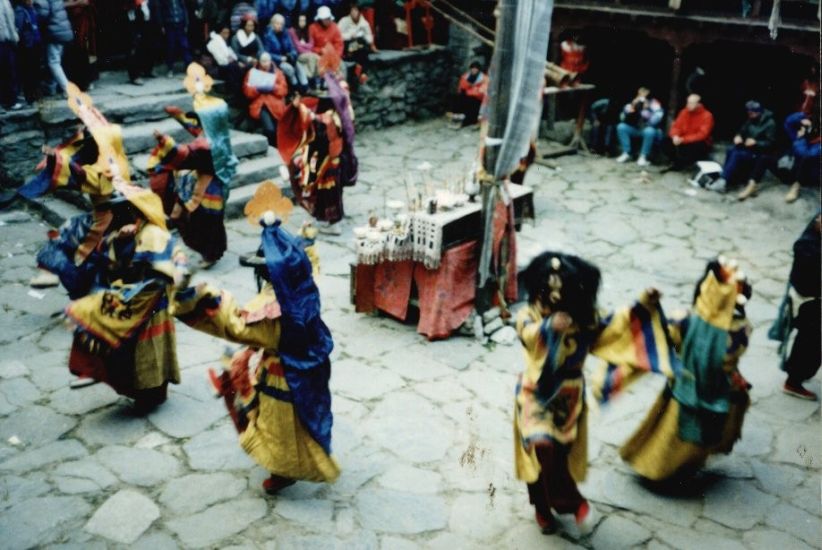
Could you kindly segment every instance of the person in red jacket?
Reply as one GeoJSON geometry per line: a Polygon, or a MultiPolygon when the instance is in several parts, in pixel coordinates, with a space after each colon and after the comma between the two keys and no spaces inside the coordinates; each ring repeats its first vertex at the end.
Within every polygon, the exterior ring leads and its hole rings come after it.
{"type": "Polygon", "coordinates": [[[462,127],[475,124],[478,119],[479,110],[486,94],[488,78],[481,70],[480,62],[475,61],[470,64],[469,71],[462,75],[459,81],[457,93],[453,100],[451,121],[455,127],[462,127]]]}
{"type": "Polygon", "coordinates": [[[675,170],[681,170],[700,160],[706,159],[709,155],[712,145],[711,136],[714,125],[714,116],[701,104],[701,97],[696,94],[690,94],[687,99],[685,107],[680,111],[670,129],[669,136],[663,143],[663,147],[672,164],[664,171],[675,170]]]}
{"type": "Polygon", "coordinates": [[[318,8],[315,18],[315,22],[310,25],[309,30],[309,41],[313,43],[313,52],[321,56],[325,48],[326,44],[331,44],[334,49],[341,58],[343,56],[344,46],[342,35],[334,19],[330,9],[326,6],[322,6],[318,8]]]}
{"type": "Polygon", "coordinates": [[[286,108],[284,99],[288,92],[287,82],[283,73],[274,64],[270,55],[267,51],[260,56],[258,67],[248,71],[243,84],[243,93],[249,100],[249,114],[252,119],[260,121],[263,131],[270,145],[276,147],[277,133],[277,124],[286,108]],[[273,73],[273,84],[271,78],[261,73],[273,73]]]}

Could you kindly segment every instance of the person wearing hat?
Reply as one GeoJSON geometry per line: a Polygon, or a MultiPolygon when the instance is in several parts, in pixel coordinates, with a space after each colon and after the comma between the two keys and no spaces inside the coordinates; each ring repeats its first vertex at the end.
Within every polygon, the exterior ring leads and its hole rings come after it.
{"type": "Polygon", "coordinates": [[[328,6],[322,6],[318,8],[315,18],[315,22],[309,27],[309,35],[310,39],[313,43],[313,51],[321,57],[327,44],[331,45],[338,56],[342,58],[344,51],[344,42],[340,31],[328,6]]]}
{"type": "Polygon", "coordinates": [[[776,125],[772,113],[766,109],[757,101],[751,100],[746,103],[747,119],[740,128],[733,140],[733,145],[727,152],[721,177],[706,186],[708,190],[724,193],[728,185],[735,185],[747,181],[746,185],[737,197],[740,202],[756,195],[758,191],[758,182],[762,179],[771,160],[771,151],[775,138],[776,125]]]}

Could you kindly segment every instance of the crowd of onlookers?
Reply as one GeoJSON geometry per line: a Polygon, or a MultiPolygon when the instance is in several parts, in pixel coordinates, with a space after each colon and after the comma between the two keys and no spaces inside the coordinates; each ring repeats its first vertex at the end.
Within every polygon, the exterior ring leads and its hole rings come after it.
{"type": "MultiPolygon", "coordinates": [[[[790,186],[784,198],[788,203],[798,199],[801,186],[818,188],[820,184],[820,161],[822,150],[819,131],[819,108],[816,98],[818,86],[803,86],[803,97],[795,112],[783,121],[784,139],[779,139],[777,123],[771,111],[754,99],[745,103],[746,118],[735,134],[721,169],[717,168],[714,177],[691,182],[722,194],[732,187],[740,188],[737,198],[743,201],[757,195],[763,177],[769,169],[783,182],[790,186]]],[[[639,167],[650,166],[652,155],[658,152],[664,153],[670,163],[663,171],[688,169],[698,162],[712,159],[714,115],[703,105],[699,94],[690,94],[684,107],[674,119],[666,135],[663,131],[665,116],[660,102],[652,97],[648,88],[640,87],[635,98],[623,106],[606,97],[592,103],[589,117],[592,124],[591,147],[596,153],[611,154],[615,145],[619,145],[620,152],[615,161],[623,164],[635,157],[639,167]]]]}
{"type": "MultiPolygon", "coordinates": [[[[375,51],[374,0],[183,0],[107,0],[120,7],[105,6],[109,13],[115,9],[120,21],[126,22],[123,34],[129,36],[126,63],[130,83],[143,86],[145,79],[155,75],[155,63],[160,51],[164,52],[167,75],[172,76],[178,61],[185,67],[194,59],[227,80],[229,86],[239,93],[250,68],[285,74],[288,88],[303,92],[323,86],[320,71],[333,55],[344,60],[342,66],[353,86],[366,82],[369,53],[375,51]]],[[[69,78],[85,89],[92,88],[96,77],[97,39],[100,29],[109,22],[97,19],[102,0],[0,0],[0,108],[19,109],[45,95],[65,95],[69,78]]]]}

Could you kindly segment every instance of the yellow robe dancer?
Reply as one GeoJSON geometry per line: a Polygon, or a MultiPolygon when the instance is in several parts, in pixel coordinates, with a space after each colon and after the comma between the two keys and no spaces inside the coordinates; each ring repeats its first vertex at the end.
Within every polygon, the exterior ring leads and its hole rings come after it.
{"type": "Polygon", "coordinates": [[[648,363],[668,363],[669,354],[664,342],[632,337],[631,328],[643,329],[649,333],[659,332],[661,317],[654,307],[656,292],[645,293],[635,306],[609,316],[600,316],[595,308],[601,273],[596,267],[575,256],[547,252],[534,259],[524,274],[530,303],[517,314],[517,330],[524,348],[525,368],[517,384],[514,420],[515,469],[517,478],[527,484],[530,501],[535,507],[537,523],[546,535],[557,528],[552,513],[573,513],[580,528],[585,531],[590,525],[592,516],[589,504],[578,491],[576,484],[584,479],[587,467],[587,447],[585,389],[582,367],[589,352],[607,359],[648,369],[648,363]],[[631,323],[632,318],[642,322],[631,323]]]}
{"type": "Polygon", "coordinates": [[[103,238],[98,262],[101,266],[95,281],[95,290],[71,303],[66,309],[67,316],[76,326],[69,363],[70,370],[78,376],[108,383],[119,393],[135,399],[135,405],[139,412],[146,412],[166,400],[167,383],[179,383],[180,375],[177,361],[173,317],[169,309],[175,280],[181,277],[184,257],[175,251],[173,239],[166,229],[160,199],[147,190],[125,185],[117,188],[125,193],[114,195],[109,202],[112,215],[110,230],[103,238]]]}
{"type": "Polygon", "coordinates": [[[668,331],[682,358],[682,368],[668,383],[641,425],[620,450],[620,455],[639,475],[656,482],[691,473],[703,466],[709,455],[716,453],[729,453],[741,435],[744,416],[750,401],[748,393],[750,386],[738,370],[738,362],[747,347],[751,326],[745,315],[744,305],[751,294],[751,287],[734,267],[715,261],[710,264],[705,275],[698,285],[694,301],[694,311],[688,316],[669,325],[668,331]]]}
{"type": "Polygon", "coordinates": [[[211,373],[212,384],[224,399],[237,428],[241,446],[253,459],[272,474],[262,485],[271,495],[296,481],[333,482],[340,475],[339,467],[331,455],[331,398],[328,386],[330,375],[329,355],[333,346],[330,333],[319,316],[319,293],[311,275],[312,267],[300,240],[285,232],[277,222],[265,227],[259,253],[261,260],[257,273],[265,282],[261,292],[243,308],[237,306],[229,293],[203,286],[178,294],[177,317],[196,329],[245,346],[232,357],[230,369],[219,375],[211,373]]]}

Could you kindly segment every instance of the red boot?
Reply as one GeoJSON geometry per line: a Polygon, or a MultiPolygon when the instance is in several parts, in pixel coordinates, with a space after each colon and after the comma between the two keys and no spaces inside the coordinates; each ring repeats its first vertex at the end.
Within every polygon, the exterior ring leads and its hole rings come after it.
{"type": "Polygon", "coordinates": [[[266,493],[270,495],[275,495],[281,490],[296,483],[296,480],[273,474],[263,482],[262,486],[266,493]]]}
{"type": "Polygon", "coordinates": [[[556,522],[553,516],[549,513],[547,517],[542,515],[539,511],[535,512],[536,521],[541,530],[542,534],[549,535],[554,533],[557,531],[557,527],[556,522]]]}

